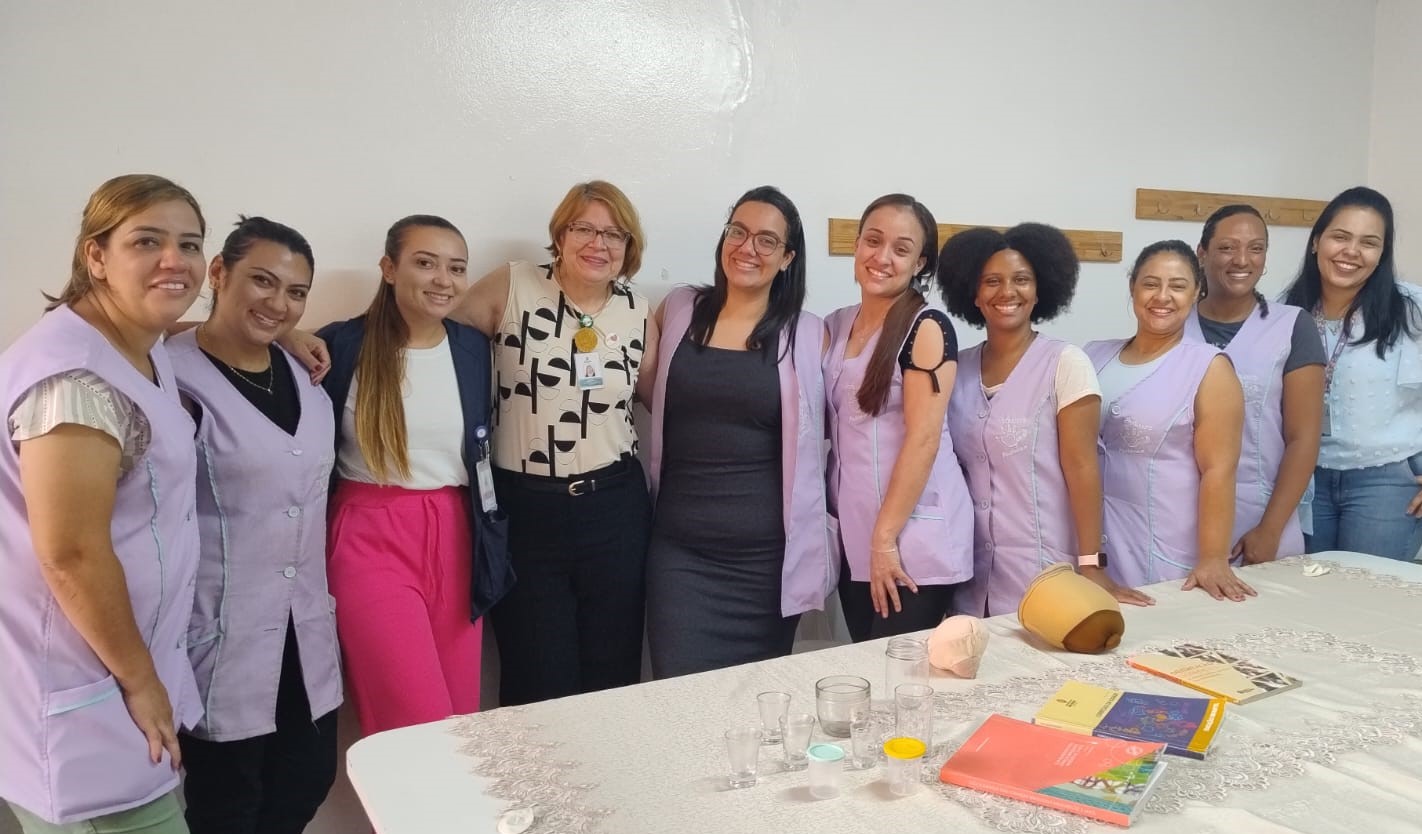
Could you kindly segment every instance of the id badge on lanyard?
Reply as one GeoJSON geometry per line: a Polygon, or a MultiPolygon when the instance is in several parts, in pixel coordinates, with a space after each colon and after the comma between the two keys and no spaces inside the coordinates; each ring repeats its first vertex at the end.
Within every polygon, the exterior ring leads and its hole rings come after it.
{"type": "MultiPolygon", "coordinates": [[[[1327,437],[1332,434],[1332,413],[1333,407],[1332,384],[1336,365],[1349,336],[1349,330],[1346,319],[1342,324],[1335,343],[1325,367],[1325,381],[1322,420],[1321,425],[1321,435],[1327,437]]],[[[1316,306],[1313,315],[1317,330],[1325,346],[1328,342],[1328,328],[1320,307],[1316,306]]]]}
{"type": "Polygon", "coordinates": [[[481,507],[487,513],[494,513],[498,508],[492,474],[489,435],[487,427],[481,425],[475,431],[476,439],[479,445],[478,458],[475,465],[477,486],[481,507]]]}

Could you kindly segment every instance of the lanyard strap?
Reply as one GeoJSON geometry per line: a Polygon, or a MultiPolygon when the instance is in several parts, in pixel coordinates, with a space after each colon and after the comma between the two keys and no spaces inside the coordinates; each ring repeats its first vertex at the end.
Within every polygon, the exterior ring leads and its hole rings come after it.
{"type": "MultiPolygon", "coordinates": [[[[1349,321],[1345,319],[1342,324],[1336,343],[1325,367],[1325,396],[1330,391],[1336,365],[1342,350],[1348,341],[1349,333],[1349,321]]],[[[1326,321],[1323,315],[1321,304],[1316,304],[1312,312],[1313,317],[1318,333],[1326,346],[1327,340],[1327,329],[1326,321]]]]}

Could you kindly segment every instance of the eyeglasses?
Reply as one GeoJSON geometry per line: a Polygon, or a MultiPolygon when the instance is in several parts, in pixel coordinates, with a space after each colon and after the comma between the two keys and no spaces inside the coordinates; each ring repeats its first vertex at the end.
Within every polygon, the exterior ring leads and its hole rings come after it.
{"type": "Polygon", "coordinates": [[[599,229],[589,224],[581,222],[573,222],[566,227],[566,232],[575,244],[585,245],[600,235],[609,249],[623,249],[631,239],[632,235],[621,229],[615,227],[603,229],[599,229]]]}
{"type": "Polygon", "coordinates": [[[768,257],[784,246],[785,242],[772,233],[763,232],[753,235],[745,228],[736,224],[728,224],[723,231],[725,242],[737,248],[741,246],[748,237],[752,238],[754,249],[757,254],[768,257]]]}

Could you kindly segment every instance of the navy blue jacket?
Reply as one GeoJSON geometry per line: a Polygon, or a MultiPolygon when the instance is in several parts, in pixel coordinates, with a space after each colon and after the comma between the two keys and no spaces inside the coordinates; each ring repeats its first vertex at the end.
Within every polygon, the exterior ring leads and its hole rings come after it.
{"type": "MultiPolygon", "coordinates": [[[[476,437],[478,427],[489,428],[492,411],[491,354],[489,340],[476,329],[446,320],[445,324],[457,380],[464,426],[464,460],[471,482],[470,496],[476,495],[475,467],[482,454],[481,444],[476,437]]],[[[479,501],[470,499],[474,546],[471,591],[471,621],[483,615],[512,588],[515,578],[507,551],[508,519],[502,510],[486,514],[479,501]]],[[[316,334],[326,341],[333,367],[322,382],[334,406],[337,450],[342,440],[343,411],[355,373],[365,329],[365,315],[325,326],[316,334]]]]}

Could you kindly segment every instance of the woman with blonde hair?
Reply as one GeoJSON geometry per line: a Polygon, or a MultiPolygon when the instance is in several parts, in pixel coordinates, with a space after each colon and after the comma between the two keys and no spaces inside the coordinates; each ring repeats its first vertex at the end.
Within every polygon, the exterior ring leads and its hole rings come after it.
{"type": "Polygon", "coordinates": [[[387,233],[379,287],[365,315],[329,325],[318,333],[329,345],[333,368],[323,381],[334,408],[337,452],[328,531],[329,578],[351,696],[365,735],[479,710],[483,615],[511,586],[501,513],[476,485],[488,456],[490,370],[488,340],[479,332],[446,319],[466,284],[468,250],[461,232],[445,218],[417,214],[396,222],[387,233]]]}
{"type": "Polygon", "coordinates": [[[642,467],[635,458],[638,442],[631,408],[643,364],[656,361],[647,299],[629,285],[640,268],[646,241],[636,210],[623,192],[611,183],[595,180],[573,186],[554,211],[548,225],[550,264],[517,262],[504,265],[475,283],[450,316],[493,338],[497,398],[493,442],[494,474],[499,500],[509,514],[509,552],[517,584],[492,613],[501,662],[500,704],[519,704],[636,683],[640,678],[644,596],[643,568],[650,523],[650,505],[642,467]]]}
{"type": "Polygon", "coordinates": [[[195,502],[196,458],[193,423],[180,403],[172,367],[160,336],[187,311],[202,285],[205,222],[194,196],[171,181],[152,175],[124,175],[106,182],[91,196],[83,214],[68,284],[38,323],[0,354],[0,378],[9,442],[0,446],[0,667],[6,676],[0,710],[0,791],[27,832],[117,830],[166,834],[187,831],[175,793],[181,756],[176,728],[195,724],[203,713],[185,648],[199,556],[195,502]]]}

